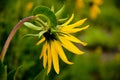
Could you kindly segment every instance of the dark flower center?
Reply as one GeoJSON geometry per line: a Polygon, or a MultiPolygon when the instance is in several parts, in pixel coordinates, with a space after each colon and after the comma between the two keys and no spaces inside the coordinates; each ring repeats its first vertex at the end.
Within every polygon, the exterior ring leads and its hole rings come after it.
{"type": "Polygon", "coordinates": [[[48,30],[47,32],[43,34],[47,41],[54,40],[55,39],[56,41],[56,34],[55,33],[51,33],[51,30],[48,30]]]}
{"type": "Polygon", "coordinates": [[[93,2],[89,2],[89,6],[92,7],[94,3],[93,2]]]}

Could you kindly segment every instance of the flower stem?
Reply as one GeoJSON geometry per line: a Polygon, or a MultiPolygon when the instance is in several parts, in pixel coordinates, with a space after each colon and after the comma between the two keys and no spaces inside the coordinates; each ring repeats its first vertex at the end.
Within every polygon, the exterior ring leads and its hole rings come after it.
{"type": "Polygon", "coordinates": [[[4,60],[4,58],[6,54],[8,47],[12,39],[16,32],[20,27],[23,23],[27,21],[35,18],[35,16],[29,16],[29,17],[22,19],[19,23],[18,21],[18,25],[17,23],[14,28],[13,28],[6,41],[2,50],[2,51],[0,55],[0,59],[2,63],[4,60]]]}

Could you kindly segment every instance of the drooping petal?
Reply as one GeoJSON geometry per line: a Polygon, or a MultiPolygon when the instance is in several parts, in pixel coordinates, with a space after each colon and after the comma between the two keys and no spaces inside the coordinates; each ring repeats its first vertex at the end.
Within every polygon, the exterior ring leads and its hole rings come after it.
{"type": "Polygon", "coordinates": [[[72,52],[72,53],[79,54],[83,54],[83,52],[78,49],[75,45],[68,40],[63,37],[59,36],[61,37],[59,37],[62,43],[63,47],[72,52]]]}
{"type": "Polygon", "coordinates": [[[60,26],[65,26],[69,24],[73,19],[74,18],[74,14],[72,14],[72,15],[68,21],[67,21],[63,24],[60,26]]]}
{"type": "Polygon", "coordinates": [[[67,26],[65,26],[61,28],[62,30],[67,29],[71,29],[79,26],[83,24],[87,19],[87,18],[80,20],[75,23],[71,24],[67,26]]]}
{"type": "Polygon", "coordinates": [[[48,65],[47,74],[50,72],[52,64],[52,60],[51,51],[50,45],[48,43],[48,65]]]}
{"type": "Polygon", "coordinates": [[[43,57],[43,67],[46,68],[47,62],[47,56],[46,52],[44,52],[43,57]]]}
{"type": "Polygon", "coordinates": [[[49,44],[45,43],[45,45],[44,45],[42,50],[43,50],[41,54],[43,55],[43,67],[46,68],[47,62],[47,56],[46,52],[47,50],[47,45],[49,44]]]}
{"type": "Polygon", "coordinates": [[[36,45],[40,45],[44,40],[45,42],[45,37],[44,37],[36,43],[36,45]]]}
{"type": "Polygon", "coordinates": [[[55,48],[58,54],[63,61],[68,64],[74,64],[72,62],[68,61],[68,60],[62,48],[62,45],[59,43],[61,42],[59,42],[55,40],[54,39],[54,43],[56,47],[55,48]]]}
{"type": "Polygon", "coordinates": [[[83,42],[75,37],[69,34],[65,35],[64,34],[64,38],[65,38],[71,41],[82,44],[84,46],[88,44],[84,42],[83,42]]]}
{"type": "Polygon", "coordinates": [[[83,30],[88,28],[90,26],[88,25],[86,26],[81,28],[77,28],[69,29],[71,28],[67,29],[61,30],[61,32],[68,33],[75,33],[83,30]]]}
{"type": "Polygon", "coordinates": [[[47,42],[44,43],[46,44],[44,44],[40,55],[40,60],[43,56],[45,52],[46,54],[47,46],[47,42]]]}
{"type": "Polygon", "coordinates": [[[59,68],[59,64],[58,55],[55,49],[56,45],[55,47],[54,44],[51,40],[51,55],[52,53],[53,66],[56,73],[59,74],[59,70],[60,72],[59,68]]]}

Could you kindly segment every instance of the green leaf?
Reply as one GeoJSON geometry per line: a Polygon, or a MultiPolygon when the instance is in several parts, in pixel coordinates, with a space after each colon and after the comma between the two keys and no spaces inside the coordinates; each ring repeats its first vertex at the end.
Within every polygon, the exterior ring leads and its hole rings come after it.
{"type": "Polygon", "coordinates": [[[43,70],[32,80],[46,80],[48,77],[45,72],[45,70],[43,70]]]}
{"type": "Polygon", "coordinates": [[[51,9],[51,11],[55,12],[54,11],[54,6],[52,4],[51,9]]]}
{"type": "Polygon", "coordinates": [[[16,69],[13,70],[8,73],[7,80],[14,80],[15,72],[16,74],[16,69]]]}
{"type": "MultiPolygon", "coordinates": [[[[8,73],[7,78],[7,80],[17,80],[18,76],[19,75],[20,77],[20,74],[19,74],[18,74],[21,69],[22,67],[23,69],[23,65],[20,66],[16,69],[14,69],[8,73]]],[[[23,72],[22,70],[21,72],[23,72]]],[[[1,80],[1,79],[0,78],[0,80],[1,80]]]]}
{"type": "Polygon", "coordinates": [[[57,25],[57,20],[55,14],[48,8],[44,6],[40,6],[36,7],[33,11],[33,15],[37,16],[41,16],[45,18],[45,20],[46,18],[48,22],[50,22],[49,26],[55,28],[57,25]]]}
{"type": "Polygon", "coordinates": [[[25,35],[21,38],[30,37],[36,37],[37,36],[38,38],[39,34],[27,34],[25,35]]]}
{"type": "Polygon", "coordinates": [[[5,65],[0,61],[0,80],[7,80],[7,66],[5,65]]]}
{"type": "Polygon", "coordinates": [[[42,30],[44,28],[40,27],[39,27],[29,22],[25,22],[24,25],[33,30],[42,30]]]}
{"type": "Polygon", "coordinates": [[[65,8],[65,5],[63,5],[61,9],[58,10],[55,14],[58,20],[60,18],[65,8]]]}
{"type": "Polygon", "coordinates": [[[13,80],[19,80],[17,79],[21,80],[22,80],[22,79],[25,74],[24,73],[29,70],[30,70],[31,67],[35,65],[35,62],[33,61],[28,61],[26,62],[27,61],[23,62],[23,65],[21,65],[17,68],[13,78],[15,79],[13,80]]]}
{"type": "Polygon", "coordinates": [[[67,19],[68,21],[68,17],[65,18],[59,19],[58,18],[58,23],[64,23],[67,19]]]}
{"type": "Polygon", "coordinates": [[[47,30],[39,32],[38,37],[39,35],[39,39],[46,31],[47,30]]]}

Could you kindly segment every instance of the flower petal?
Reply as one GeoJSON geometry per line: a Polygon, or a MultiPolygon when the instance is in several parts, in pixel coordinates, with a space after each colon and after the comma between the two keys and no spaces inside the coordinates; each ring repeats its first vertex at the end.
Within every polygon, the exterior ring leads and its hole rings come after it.
{"type": "Polygon", "coordinates": [[[51,51],[53,62],[53,66],[55,70],[56,73],[59,74],[59,64],[58,55],[55,49],[56,45],[55,47],[54,44],[51,40],[51,51]]]}
{"type": "Polygon", "coordinates": [[[59,37],[62,43],[63,47],[65,47],[65,48],[73,53],[78,54],[83,54],[83,52],[78,49],[75,45],[68,40],[63,37],[59,37]]]}
{"type": "Polygon", "coordinates": [[[35,44],[38,45],[42,43],[44,40],[45,42],[45,37],[44,37],[35,44]]]}
{"type": "Polygon", "coordinates": [[[45,52],[46,54],[47,46],[46,48],[47,42],[44,43],[46,44],[44,44],[40,55],[40,60],[43,56],[45,52]]]}
{"type": "Polygon", "coordinates": [[[49,44],[46,43],[44,52],[43,53],[43,67],[46,68],[47,62],[47,53],[46,55],[47,45],[49,44]]]}
{"type": "Polygon", "coordinates": [[[69,24],[73,19],[74,18],[74,14],[72,14],[72,15],[68,21],[67,21],[63,24],[60,26],[65,26],[69,24]]]}
{"type": "Polygon", "coordinates": [[[71,24],[72,25],[65,26],[61,28],[62,30],[67,29],[71,29],[79,26],[83,24],[87,19],[87,18],[80,20],[75,23],[71,24]]]}
{"type": "Polygon", "coordinates": [[[83,42],[75,37],[69,34],[67,34],[63,36],[65,37],[65,38],[71,41],[82,44],[84,46],[88,44],[84,42],[83,42]]]}
{"type": "Polygon", "coordinates": [[[89,26],[88,24],[87,26],[80,28],[67,29],[61,30],[61,32],[68,33],[75,33],[83,30],[88,28],[89,26]]]}
{"type": "Polygon", "coordinates": [[[50,72],[52,64],[52,59],[50,46],[48,43],[48,65],[47,74],[50,72]]]}
{"type": "Polygon", "coordinates": [[[43,67],[46,68],[47,62],[47,58],[46,51],[43,55],[43,67]]]}
{"type": "Polygon", "coordinates": [[[55,46],[58,46],[56,47],[55,47],[58,54],[63,61],[68,64],[74,64],[72,62],[68,61],[68,60],[62,48],[62,45],[60,44],[61,43],[55,40],[54,41],[55,46]]]}

